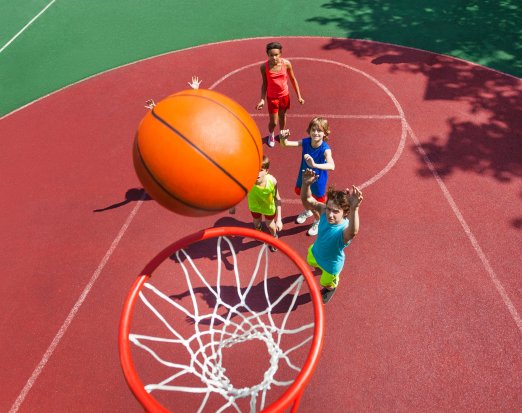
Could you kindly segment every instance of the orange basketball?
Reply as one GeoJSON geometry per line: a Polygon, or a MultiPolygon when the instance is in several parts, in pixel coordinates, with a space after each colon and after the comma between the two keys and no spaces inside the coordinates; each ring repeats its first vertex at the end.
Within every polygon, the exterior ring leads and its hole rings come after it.
{"type": "Polygon", "coordinates": [[[205,216],[218,213],[235,205],[244,198],[255,183],[262,160],[262,146],[260,133],[255,123],[246,110],[236,102],[220,93],[204,89],[181,91],[168,97],[157,104],[141,121],[135,140],[133,151],[133,161],[136,172],[147,193],[160,204],[177,213],[189,216],[205,216]]]}

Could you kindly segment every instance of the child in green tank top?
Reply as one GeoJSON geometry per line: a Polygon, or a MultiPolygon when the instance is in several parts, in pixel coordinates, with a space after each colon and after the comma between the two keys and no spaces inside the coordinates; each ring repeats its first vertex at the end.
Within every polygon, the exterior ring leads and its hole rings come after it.
{"type": "MultiPolygon", "coordinates": [[[[248,206],[253,219],[254,228],[258,230],[262,230],[262,221],[264,215],[266,224],[270,232],[274,237],[278,237],[277,233],[282,230],[281,200],[278,189],[276,178],[268,173],[270,162],[268,156],[263,156],[261,167],[255,184],[249,192],[247,197],[248,201],[248,206]]],[[[276,248],[270,245],[269,247],[272,252],[276,251],[276,248]]],[[[228,211],[235,214],[235,206],[228,211]]]]}

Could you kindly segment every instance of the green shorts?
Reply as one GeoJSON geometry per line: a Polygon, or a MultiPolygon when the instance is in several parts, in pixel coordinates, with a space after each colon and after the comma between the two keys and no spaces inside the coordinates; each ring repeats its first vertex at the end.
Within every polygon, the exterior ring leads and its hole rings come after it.
{"type": "Polygon", "coordinates": [[[339,278],[339,274],[334,275],[326,271],[318,265],[313,255],[312,250],[313,244],[308,248],[307,260],[308,264],[313,267],[318,268],[322,271],[320,282],[321,286],[329,288],[336,288],[338,284],[339,278]]]}

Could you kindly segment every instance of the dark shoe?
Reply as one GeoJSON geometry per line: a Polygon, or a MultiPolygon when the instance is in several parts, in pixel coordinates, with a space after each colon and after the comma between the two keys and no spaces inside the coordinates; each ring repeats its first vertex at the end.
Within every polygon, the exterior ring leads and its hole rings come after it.
{"type": "Polygon", "coordinates": [[[322,298],[323,304],[325,304],[329,302],[335,293],[336,289],[335,288],[330,290],[325,288],[324,287],[321,291],[322,298]]]}
{"type": "MultiPolygon", "coordinates": [[[[276,252],[278,249],[274,246],[270,244],[269,247],[270,251],[272,252],[276,252]]],[[[278,238],[277,234],[274,238],[278,238]]]]}

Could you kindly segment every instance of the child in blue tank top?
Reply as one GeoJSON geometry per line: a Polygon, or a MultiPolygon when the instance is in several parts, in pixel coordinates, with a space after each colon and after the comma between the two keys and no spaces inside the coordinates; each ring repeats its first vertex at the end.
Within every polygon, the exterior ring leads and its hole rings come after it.
{"type": "MultiPolygon", "coordinates": [[[[280,132],[280,141],[282,146],[287,147],[302,147],[302,156],[295,188],[296,193],[300,195],[302,180],[302,174],[305,169],[310,168],[317,174],[317,179],[311,186],[311,194],[317,201],[325,203],[326,197],[326,186],[328,178],[328,171],[335,168],[331,149],[327,142],[330,132],[328,122],[325,118],[315,117],[310,121],[307,130],[310,136],[297,141],[289,140],[290,130],[284,130],[280,132]]],[[[308,217],[314,216],[314,221],[307,233],[311,236],[317,235],[319,220],[319,214],[313,210],[304,208],[306,209],[297,217],[296,222],[300,224],[305,222],[308,217]]]]}
{"type": "Polygon", "coordinates": [[[358,211],[363,198],[362,193],[359,188],[352,186],[351,191],[347,189],[339,191],[331,187],[327,190],[326,203],[319,202],[313,196],[310,188],[317,180],[319,176],[311,169],[306,169],[302,176],[301,199],[305,208],[312,210],[320,215],[317,239],[308,249],[307,261],[311,266],[321,269],[322,273],[320,281],[322,288],[321,292],[323,301],[325,305],[332,297],[338,284],[340,273],[343,269],[345,258],[344,249],[348,246],[359,231],[359,215],[358,211]]]}

